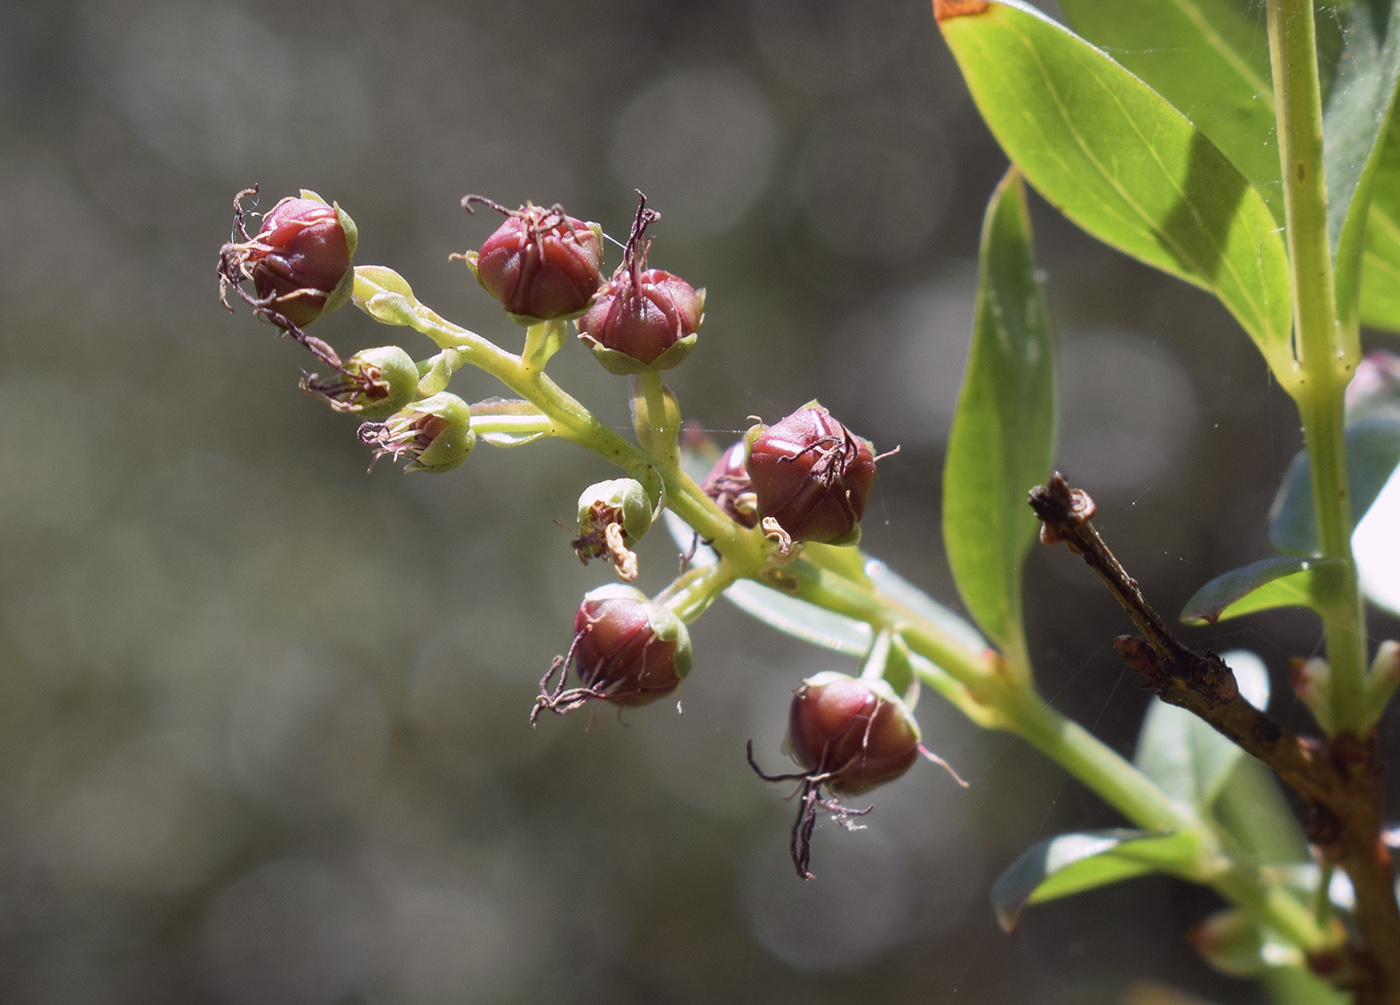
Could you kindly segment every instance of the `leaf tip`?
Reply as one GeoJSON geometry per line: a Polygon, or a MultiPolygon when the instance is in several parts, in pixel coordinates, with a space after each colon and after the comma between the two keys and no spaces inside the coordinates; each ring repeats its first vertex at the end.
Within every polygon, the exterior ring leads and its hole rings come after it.
{"type": "Polygon", "coordinates": [[[1017,926],[1019,919],[1021,904],[1017,904],[1014,908],[995,904],[994,909],[999,926],[1005,934],[1012,934],[1017,926]]]}
{"type": "Polygon", "coordinates": [[[948,19],[956,17],[981,14],[989,5],[989,0],[933,0],[933,12],[936,21],[940,23],[948,19]]]}

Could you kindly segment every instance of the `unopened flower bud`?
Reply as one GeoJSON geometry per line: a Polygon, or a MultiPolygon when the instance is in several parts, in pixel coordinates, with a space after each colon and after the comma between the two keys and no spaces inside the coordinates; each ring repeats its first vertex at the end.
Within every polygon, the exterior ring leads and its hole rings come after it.
{"type": "Polygon", "coordinates": [[[505,310],[521,324],[576,317],[585,310],[601,283],[602,240],[600,228],[568,216],[562,206],[539,207],[529,203],[514,211],[477,195],[467,195],[461,202],[470,213],[473,201],[483,203],[508,217],[477,251],[461,255],[484,288],[501,303],[505,310]]]}
{"type": "Polygon", "coordinates": [[[225,304],[228,286],[234,287],[260,317],[289,331],[298,331],[349,301],[353,286],[353,260],[357,243],[357,229],[352,219],[337,205],[329,205],[313,192],[303,190],[300,198],[288,197],[281,200],[265,215],[256,237],[250,237],[244,226],[241,199],[256,192],[256,188],[240,193],[235,202],[235,235],[243,239],[223,245],[220,257],[220,295],[225,304]],[[248,294],[240,284],[247,279],[252,282],[256,296],[248,294]]]}
{"type": "Polygon", "coordinates": [[[577,322],[580,336],[607,370],[616,374],[631,374],[647,369],[668,369],[680,363],[692,349],[703,317],[704,291],[696,291],[687,281],[666,271],[644,267],[649,244],[643,243],[644,229],[660,215],[646,207],[643,195],[624,254],[624,261],[599,292],[591,307],[577,322]]]}
{"type": "MultiPolygon", "coordinates": [[[[799,810],[791,832],[790,853],[799,878],[810,879],[810,846],[818,810],[825,810],[839,825],[855,830],[852,820],[869,813],[871,808],[855,809],[845,806],[835,796],[859,794],[897,778],[906,772],[922,752],[937,760],[921,746],[918,727],[909,709],[884,679],[855,678],[836,672],[822,672],[803,682],[791,701],[785,749],[803,770],[799,773],[768,775],[754,761],[751,741],[747,752],[751,768],[764,780],[801,782],[799,810]],[[832,796],[823,796],[824,787],[832,796]]],[[[960,784],[966,784],[943,762],[960,784]]]]}
{"type": "Polygon", "coordinates": [[[397,346],[386,346],[363,350],[345,362],[343,369],[323,378],[317,374],[306,375],[299,384],[303,390],[326,401],[336,411],[371,418],[380,418],[392,415],[409,405],[417,391],[420,376],[415,362],[404,349],[397,346]]]}
{"type": "Polygon", "coordinates": [[[614,565],[621,579],[631,582],[638,574],[637,558],[631,549],[651,527],[653,511],[644,488],[636,479],[623,478],[601,482],[591,486],[581,494],[578,504],[579,536],[571,543],[584,565],[593,559],[604,559],[614,565]]]}
{"type": "Polygon", "coordinates": [[[854,435],[822,407],[814,403],[800,409],[770,427],[760,427],[753,433],[746,466],[757,501],[758,512],[767,527],[769,520],[794,541],[853,545],[859,538],[859,525],[876,475],[876,460],[869,442],[854,435]]]}
{"type": "Polygon", "coordinates": [[[842,795],[857,795],[902,776],[919,757],[920,732],[906,705],[885,681],[856,678],[836,672],[822,672],[805,681],[795,694],[790,707],[787,747],[795,761],[813,775],[822,776],[829,791],[842,795]]]}
{"type": "Polygon", "coordinates": [[[758,522],[757,499],[745,465],[748,445],[742,440],[735,443],[720,456],[702,484],[702,489],[717,505],[720,509],[745,528],[754,528],[758,522]]]}
{"type": "Polygon", "coordinates": [[[475,445],[476,435],[470,424],[470,408],[462,399],[448,392],[441,392],[400,410],[383,422],[366,422],[361,425],[358,434],[361,441],[375,450],[371,468],[381,458],[387,456],[396,461],[407,456],[405,471],[446,472],[463,463],[475,445]]]}
{"type": "Polygon", "coordinates": [[[691,669],[692,651],[687,627],[671,610],[649,601],[644,594],[632,587],[616,584],[589,591],[575,616],[573,644],[567,657],[557,658],[542,681],[540,695],[531,716],[532,723],[545,708],[562,715],[592,700],[610,701],[625,706],[642,705],[671,694],[691,669]],[[564,691],[563,684],[569,663],[575,668],[582,686],[564,691]],[[550,682],[556,672],[560,674],[557,687],[550,691],[550,682]]]}

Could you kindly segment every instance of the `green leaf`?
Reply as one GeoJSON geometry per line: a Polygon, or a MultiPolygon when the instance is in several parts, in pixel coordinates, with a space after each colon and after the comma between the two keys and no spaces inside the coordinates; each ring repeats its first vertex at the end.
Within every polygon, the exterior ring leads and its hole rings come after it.
{"type": "Polygon", "coordinates": [[[1291,606],[1312,607],[1317,567],[1339,564],[1339,560],[1274,556],[1220,575],[1200,588],[1186,604],[1180,616],[1182,622],[1190,624],[1206,624],[1272,608],[1291,606]]]}
{"type": "Polygon", "coordinates": [[[1391,331],[1400,331],[1400,109],[1393,106],[1372,182],[1370,207],[1361,272],[1360,319],[1364,325],[1391,331]]]}
{"type": "Polygon", "coordinates": [[[943,534],[951,571],[966,606],[983,630],[1002,648],[1022,649],[1021,568],[1036,533],[1037,521],[1026,503],[1026,492],[1047,479],[1053,458],[1056,421],[1055,382],[1055,342],[1048,306],[1036,274],[1024,184],[1013,167],[993,194],[984,221],[980,253],[978,301],[969,359],[948,443],[943,485],[943,534]]]}
{"type": "Polygon", "coordinates": [[[1237,763],[1218,795],[1214,807],[1214,815],[1247,859],[1254,863],[1296,863],[1308,861],[1307,841],[1297,816],[1281,789],[1276,776],[1254,757],[1242,757],[1237,763]]]}
{"type": "Polygon", "coordinates": [[[1160,94],[1202,131],[1256,187],[1269,205],[1276,220],[1283,220],[1280,168],[1266,26],[1261,10],[1251,10],[1237,0],[1172,0],[1135,6],[1128,17],[1120,0],[1062,0],[1060,5],[1070,26],[1083,38],[1103,50],[1160,94]]]}
{"type": "Polygon", "coordinates": [[[1344,35],[1342,56],[1337,65],[1324,114],[1324,159],[1328,198],[1328,229],[1333,251],[1339,318],[1343,326],[1354,326],[1361,267],[1362,241],[1369,215],[1371,187],[1380,164],[1384,137],[1400,75],[1400,0],[1355,0],[1344,35]]]}
{"type": "Polygon", "coordinates": [[[1123,829],[1113,829],[1064,834],[1038,843],[1025,851],[995,882],[990,896],[999,923],[1006,932],[1013,931],[1025,906],[1048,901],[1148,873],[1184,869],[1192,863],[1198,851],[1198,840],[1194,834],[1123,829]]]}
{"type": "Polygon", "coordinates": [[[1153,266],[1213,292],[1245,328],[1280,379],[1292,380],[1291,297],[1286,251],[1276,220],[1258,191],[1202,132],[1162,97],[1103,53],[1018,0],[1001,0],[976,13],[943,17],[939,23],[981,114],[1002,147],[1047,200],[1092,235],[1153,266]]]}
{"type": "MultiPolygon", "coordinates": [[[[1383,412],[1370,415],[1348,426],[1346,433],[1347,464],[1353,522],[1359,524],[1400,461],[1400,416],[1383,412]]],[[[1309,556],[1319,553],[1312,496],[1310,466],[1306,451],[1300,451],[1291,463],[1270,513],[1269,540],[1274,549],[1286,554],[1309,556]]]]}
{"type": "MultiPolygon", "coordinates": [[[[1203,812],[1209,809],[1243,754],[1242,750],[1203,720],[1188,711],[1155,699],[1149,709],[1140,732],[1134,763],[1167,794],[1203,812]]],[[[1241,694],[1259,709],[1267,706],[1269,695],[1269,677],[1262,661],[1252,653],[1238,649],[1221,655],[1233,671],[1241,694]]]]}

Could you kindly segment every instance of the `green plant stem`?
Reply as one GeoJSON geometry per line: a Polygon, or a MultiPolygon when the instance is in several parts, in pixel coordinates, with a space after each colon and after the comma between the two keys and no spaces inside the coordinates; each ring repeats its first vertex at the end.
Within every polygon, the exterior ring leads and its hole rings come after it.
{"type": "MultiPolygon", "coordinates": [[[[440,348],[458,350],[462,359],[453,359],[454,367],[468,363],[499,379],[509,390],[535,405],[552,420],[554,434],[592,450],[629,472],[657,471],[666,486],[668,506],[731,561],[743,576],[758,570],[766,560],[768,548],[760,534],[743,529],[719,509],[678,466],[663,465],[602,423],[586,408],[542,372],[530,370],[522,359],[479,335],[446,320],[422,304],[406,300],[394,313],[395,323],[404,324],[432,339],[440,348]]],[[[375,316],[365,305],[377,289],[356,275],[355,304],[375,316]]]]}
{"type": "MultiPolygon", "coordinates": [[[[1229,860],[1212,828],[1189,808],[1173,800],[1130,763],[1078,725],[1053,709],[1031,688],[1019,686],[998,667],[1001,661],[970,649],[941,629],[869,586],[852,582],[825,570],[804,569],[796,562],[793,571],[801,598],[869,624],[876,630],[895,629],[910,648],[967,688],[973,699],[971,710],[955,702],[979,723],[1014,732],[1061,766],[1136,825],[1148,829],[1193,833],[1199,840],[1199,851],[1193,866],[1182,873],[1183,878],[1209,885],[1232,901],[1253,912],[1282,937],[1305,950],[1333,944],[1332,934],[1317,925],[1308,907],[1297,900],[1292,893],[1267,882],[1257,870],[1229,860]]],[[[922,680],[944,691],[936,677],[921,671],[922,680]]]]}
{"type": "Polygon", "coordinates": [[[1323,556],[1341,559],[1343,564],[1320,578],[1316,597],[1323,620],[1330,668],[1329,701],[1335,730],[1362,736],[1366,721],[1364,687],[1366,663],[1364,615],[1350,543],[1352,526],[1346,463],[1343,393],[1354,366],[1337,320],[1335,290],[1328,234],[1321,106],[1312,0],[1268,0],[1267,12],[1295,317],[1295,379],[1287,386],[1299,407],[1309,457],[1319,543],[1323,556]]]}

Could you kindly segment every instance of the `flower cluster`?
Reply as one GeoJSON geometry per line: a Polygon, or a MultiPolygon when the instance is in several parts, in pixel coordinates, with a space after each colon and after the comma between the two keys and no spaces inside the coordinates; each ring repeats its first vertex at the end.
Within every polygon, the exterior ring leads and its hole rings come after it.
{"type": "MultiPolygon", "coordinates": [[[[328,371],[303,375],[299,386],[337,411],[361,418],[357,437],[380,459],[403,461],[405,471],[446,472],[464,463],[478,442],[515,447],[549,435],[594,436],[593,448],[624,466],[627,476],[591,484],[579,497],[573,551],[585,563],[602,559],[627,584],[639,578],[638,545],[675,492],[685,496],[699,528],[746,543],[754,578],[797,560],[802,544],[854,544],[874,481],[877,458],[871,446],[813,401],[770,426],[759,425],[721,455],[700,487],[681,472],[679,404],[660,376],[695,350],[706,294],[673,273],[648,266],[648,228],[660,218],[641,194],[619,266],[603,280],[603,228],[570,216],[560,205],[507,207],[475,194],[461,200],[465,210],[483,204],[506,218],[476,250],[457,255],[512,320],[526,327],[525,348],[518,357],[492,346],[488,357],[472,356],[481,337],[449,325],[417,302],[408,283],[387,268],[353,265],[357,232],[347,213],[310,192],[277,202],[253,237],[244,227],[249,189],[235,199],[234,239],[220,250],[220,299],[234,288],[260,317],[304,345],[328,371]],[[583,406],[556,396],[541,376],[571,319],[581,340],[609,373],[632,376],[637,448],[622,444],[600,425],[579,424],[583,406]],[[307,335],[304,329],[350,299],[376,321],[415,329],[437,340],[441,352],[420,360],[398,345],[373,347],[343,358],[326,340],[307,335]],[[468,403],[447,389],[455,370],[468,362],[491,370],[523,397],[468,403]]],[[[674,582],[652,598],[630,585],[613,584],[588,591],[574,616],[572,642],[543,675],[530,717],[532,727],[545,710],[563,715],[593,702],[635,708],[675,694],[694,662],[688,626],[737,576],[725,564],[685,566],[674,582]]],[[[903,775],[921,748],[909,705],[885,681],[825,673],[804,681],[793,699],[786,746],[802,772],[764,778],[800,780],[803,798],[791,845],[799,874],[809,879],[810,839],[819,808],[844,825],[867,811],[845,808],[837,798],[865,791],[903,775]]]]}

